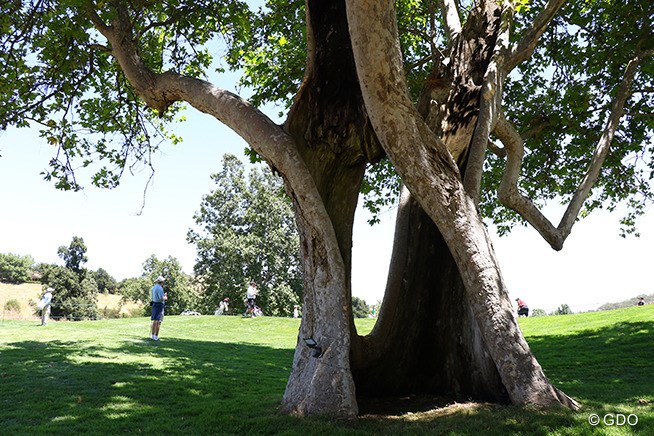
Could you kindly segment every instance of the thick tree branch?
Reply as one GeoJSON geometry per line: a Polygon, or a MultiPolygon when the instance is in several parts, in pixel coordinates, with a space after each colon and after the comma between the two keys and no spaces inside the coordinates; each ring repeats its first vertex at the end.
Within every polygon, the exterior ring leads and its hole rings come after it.
{"type": "Polygon", "coordinates": [[[497,120],[497,115],[500,109],[505,77],[503,65],[505,60],[505,55],[509,48],[509,40],[511,24],[513,19],[514,9],[512,2],[504,2],[502,8],[500,28],[492,56],[484,78],[481,94],[479,114],[471,142],[463,183],[466,190],[476,204],[479,204],[481,180],[489,137],[497,120]]]}
{"type": "Polygon", "coordinates": [[[454,40],[456,40],[461,33],[462,27],[460,16],[457,4],[455,0],[440,0],[441,9],[445,24],[445,31],[448,38],[448,45],[451,45],[454,40]]]}
{"type": "MultiPolygon", "coordinates": [[[[335,266],[333,270],[345,270],[332,225],[312,177],[298,152],[293,139],[263,113],[235,94],[218,88],[208,82],[171,72],[157,74],[147,67],[139,55],[136,43],[126,11],[119,11],[112,25],[106,25],[96,13],[93,4],[89,2],[86,9],[94,25],[107,39],[111,48],[111,53],[139,97],[143,99],[148,106],[162,113],[172,104],[177,101],[185,101],[197,109],[214,117],[232,129],[238,134],[285,177],[301,209],[299,212],[310,225],[315,225],[316,234],[322,234],[322,240],[327,241],[326,256],[335,266]]],[[[333,279],[342,280],[345,275],[343,272],[342,277],[333,279]]]]}
{"type": "Polygon", "coordinates": [[[487,147],[493,154],[500,158],[506,158],[507,154],[505,148],[499,146],[495,143],[489,139],[487,147]]]}
{"type": "Polygon", "coordinates": [[[535,49],[540,38],[547,28],[552,20],[566,0],[549,0],[535,19],[530,28],[528,28],[519,42],[512,47],[511,52],[505,65],[505,73],[507,74],[519,64],[530,57],[535,49]]]}
{"type": "Polygon", "coordinates": [[[641,57],[637,56],[629,62],[622,81],[619,86],[605,127],[594,151],[588,170],[574,194],[558,226],[554,226],[529,199],[520,193],[517,185],[524,153],[524,142],[517,131],[504,117],[500,116],[494,132],[504,144],[508,154],[507,163],[498,194],[501,203],[514,210],[531,224],[555,250],[560,250],[565,240],[569,235],[580,211],[592,188],[599,176],[602,165],[609,151],[610,146],[624,111],[624,106],[630,94],[630,86],[634,79],[641,57]]]}
{"type": "Polygon", "coordinates": [[[170,98],[156,89],[156,74],[145,65],[138,53],[138,49],[132,32],[132,28],[126,9],[118,7],[116,16],[110,26],[103,22],[96,12],[93,4],[88,2],[86,8],[87,13],[96,28],[107,40],[111,49],[111,53],[118,63],[121,69],[139,97],[150,107],[162,115],[175,100],[170,98]]]}
{"type": "Polygon", "coordinates": [[[532,225],[552,247],[558,250],[562,247],[563,240],[553,225],[540,211],[530,199],[520,193],[517,185],[520,175],[522,162],[524,155],[524,142],[517,131],[506,119],[503,113],[500,113],[494,132],[502,142],[507,156],[506,164],[498,194],[501,203],[516,211],[532,225]]]}

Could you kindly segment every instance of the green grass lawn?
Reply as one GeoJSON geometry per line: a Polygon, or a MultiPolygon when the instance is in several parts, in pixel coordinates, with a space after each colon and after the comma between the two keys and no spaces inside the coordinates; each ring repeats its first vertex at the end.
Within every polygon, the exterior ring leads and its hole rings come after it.
{"type": "MultiPolygon", "coordinates": [[[[461,402],[429,411],[392,416],[366,416],[350,421],[294,418],[280,415],[277,411],[290,370],[299,320],[278,318],[204,317],[168,316],[162,326],[160,342],[149,341],[149,319],[141,318],[80,322],[53,322],[45,328],[28,321],[5,321],[0,324],[0,432],[4,434],[44,434],[75,433],[98,434],[133,433],[202,434],[396,434],[654,434],[654,306],[595,313],[523,319],[519,322],[541,364],[555,384],[584,404],[582,411],[555,410],[546,412],[533,409],[461,402]],[[637,426],[590,426],[587,419],[591,413],[638,415],[637,426]]],[[[366,331],[372,327],[372,320],[359,320],[359,330],[366,331]]]]}

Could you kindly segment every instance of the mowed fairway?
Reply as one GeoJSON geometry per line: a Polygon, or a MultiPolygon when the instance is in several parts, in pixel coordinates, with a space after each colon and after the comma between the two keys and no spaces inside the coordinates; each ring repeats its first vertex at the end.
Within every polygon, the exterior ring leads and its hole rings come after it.
{"type": "MultiPolygon", "coordinates": [[[[0,428],[3,434],[85,433],[90,434],[144,433],[183,434],[583,434],[654,434],[654,305],[601,313],[523,319],[519,322],[550,379],[585,405],[581,411],[556,410],[547,412],[524,408],[470,403],[463,399],[451,405],[435,407],[416,413],[396,413],[392,415],[367,415],[356,420],[304,419],[279,415],[278,410],[292,362],[299,321],[285,318],[197,317],[169,316],[164,320],[159,343],[148,339],[149,319],[141,318],[75,322],[54,322],[45,328],[32,321],[5,321],[0,324],[0,428]],[[636,414],[639,422],[633,426],[590,425],[587,418],[592,414],[636,414]]],[[[371,329],[373,320],[362,320],[357,324],[363,332],[371,329]]]]}

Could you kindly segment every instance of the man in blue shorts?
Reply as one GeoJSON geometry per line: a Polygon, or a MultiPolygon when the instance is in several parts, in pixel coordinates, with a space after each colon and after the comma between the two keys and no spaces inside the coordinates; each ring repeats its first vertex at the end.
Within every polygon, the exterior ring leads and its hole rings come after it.
{"type": "Polygon", "coordinates": [[[159,276],[156,280],[151,292],[152,296],[152,302],[151,319],[152,323],[151,328],[151,339],[157,341],[159,340],[159,334],[160,326],[164,316],[164,303],[167,298],[167,296],[163,288],[164,276],[159,276]]]}

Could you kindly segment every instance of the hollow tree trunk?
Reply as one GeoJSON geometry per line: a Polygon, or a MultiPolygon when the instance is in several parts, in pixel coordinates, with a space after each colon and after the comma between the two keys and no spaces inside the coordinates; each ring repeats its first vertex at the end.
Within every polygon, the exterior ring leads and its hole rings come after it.
{"type": "Polygon", "coordinates": [[[353,343],[353,371],[358,395],[367,397],[412,394],[426,394],[507,403],[508,396],[493,362],[489,355],[469,305],[461,277],[447,246],[433,222],[404,188],[398,212],[393,252],[385,296],[376,325],[370,334],[353,343]]]}
{"type": "MultiPolygon", "coordinates": [[[[369,336],[353,343],[354,370],[358,392],[362,395],[382,395],[416,393],[438,394],[507,403],[508,397],[494,363],[490,357],[468,300],[460,273],[447,245],[435,224],[405,188],[398,215],[393,253],[384,301],[376,326],[369,336]]],[[[462,175],[465,170],[470,140],[478,114],[480,91],[493,47],[499,23],[493,12],[494,4],[484,8],[476,7],[471,14],[462,34],[451,42],[451,62],[447,65],[436,63],[423,90],[417,108],[434,133],[442,137],[450,153],[459,164],[462,175]],[[483,29],[485,38],[476,38],[479,28],[483,29]]]]}
{"type": "MultiPolygon", "coordinates": [[[[475,203],[465,191],[458,168],[446,146],[425,123],[408,97],[397,36],[396,19],[392,0],[382,0],[375,2],[346,0],[352,43],[360,82],[368,114],[382,145],[405,183],[425,211],[437,226],[455,261],[465,288],[465,294],[487,350],[511,402],[515,404],[532,404],[542,406],[561,404],[576,408],[576,403],[551,385],[530,350],[518,327],[489,237],[476,209],[475,203]]],[[[488,10],[491,17],[500,15],[492,10],[497,3],[481,0],[482,11],[488,10]]],[[[467,114],[460,114],[459,121],[464,128],[467,114]]]]}
{"type": "MultiPolygon", "coordinates": [[[[434,140],[434,130],[424,124],[406,96],[400,63],[385,65],[391,45],[377,38],[394,26],[394,17],[387,13],[390,0],[383,4],[354,1],[347,6],[363,7],[350,18],[352,40],[361,45],[353,50],[361,57],[355,66],[343,1],[329,2],[307,1],[308,55],[306,77],[284,128],[292,136],[318,190],[331,225],[328,232],[320,231],[302,216],[302,207],[297,208],[305,277],[304,310],[292,370],[282,404],[282,412],[303,415],[353,416],[357,414],[356,394],[428,393],[522,404],[573,404],[548,383],[517,327],[493,251],[473,202],[466,196],[452,155],[464,161],[475,121],[479,95],[475,80],[483,71],[492,37],[477,47],[461,42],[454,49],[479,68],[467,69],[461,64],[448,73],[456,79],[447,98],[454,103],[432,118],[443,121],[441,133],[448,144],[434,140]],[[353,217],[365,163],[381,156],[365,110],[372,111],[371,121],[386,151],[420,204],[408,198],[398,216],[398,228],[387,292],[378,324],[368,338],[357,338],[352,324],[350,278],[353,217]],[[314,338],[324,354],[314,357],[302,339],[314,338]],[[375,7],[386,8],[383,17],[376,16],[375,7]]],[[[488,2],[485,13],[494,18],[493,5],[488,2]]],[[[481,25],[487,25],[492,19],[481,19],[481,25]]]]}

